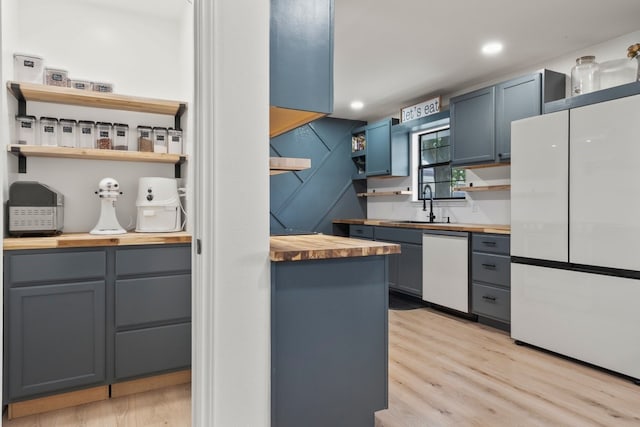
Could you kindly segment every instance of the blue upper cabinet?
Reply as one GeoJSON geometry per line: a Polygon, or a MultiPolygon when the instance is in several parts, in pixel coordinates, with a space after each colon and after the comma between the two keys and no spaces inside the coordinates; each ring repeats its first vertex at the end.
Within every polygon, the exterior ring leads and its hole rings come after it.
{"type": "Polygon", "coordinates": [[[270,136],[273,137],[325,115],[333,112],[333,54],[334,0],[271,0],[270,43],[270,87],[271,127],[270,136]]]}
{"type": "Polygon", "coordinates": [[[512,121],[541,114],[543,103],[563,98],[565,94],[565,75],[547,70],[542,71],[510,80],[499,84],[456,97],[450,99],[451,122],[452,162],[458,165],[510,160],[510,141],[512,121]]]}
{"type": "Polygon", "coordinates": [[[364,148],[352,146],[351,157],[356,165],[357,173],[352,177],[356,179],[377,176],[407,176],[409,172],[409,140],[402,136],[394,137],[392,126],[398,124],[398,119],[385,119],[357,129],[353,131],[354,138],[364,138],[364,148]]]}
{"type": "Polygon", "coordinates": [[[460,164],[493,161],[495,148],[495,87],[489,87],[450,99],[452,155],[452,163],[460,164]]]}

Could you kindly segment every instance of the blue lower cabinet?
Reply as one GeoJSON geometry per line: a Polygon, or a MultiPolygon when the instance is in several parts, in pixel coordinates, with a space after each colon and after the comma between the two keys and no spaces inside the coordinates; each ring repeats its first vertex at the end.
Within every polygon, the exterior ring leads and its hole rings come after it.
{"type": "Polygon", "coordinates": [[[331,426],[370,427],[374,425],[374,412],[387,408],[387,374],[388,318],[387,255],[307,261],[272,263],[271,303],[271,425],[281,427],[322,427],[331,426]]]}
{"type": "Polygon", "coordinates": [[[53,392],[58,390],[103,383],[106,379],[105,372],[105,281],[97,281],[33,286],[10,289],[8,305],[10,309],[8,347],[5,347],[9,362],[9,395],[11,399],[16,399],[53,392]]]}
{"type": "Polygon", "coordinates": [[[5,350],[3,396],[6,403],[110,383],[117,379],[149,375],[189,367],[191,358],[191,291],[190,244],[154,245],[116,248],[115,247],[4,251],[4,346],[5,350]],[[151,266],[159,260],[165,260],[156,273],[151,266]]]}

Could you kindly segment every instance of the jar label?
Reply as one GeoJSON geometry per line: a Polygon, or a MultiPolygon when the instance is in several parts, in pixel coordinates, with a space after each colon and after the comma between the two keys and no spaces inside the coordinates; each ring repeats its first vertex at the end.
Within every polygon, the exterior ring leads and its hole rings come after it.
{"type": "Polygon", "coordinates": [[[172,139],[173,142],[179,142],[180,140],[181,139],[177,136],[173,136],[172,139]]]}
{"type": "Polygon", "coordinates": [[[164,135],[156,135],[156,140],[159,141],[164,141],[165,139],[164,135]]]}
{"type": "Polygon", "coordinates": [[[32,123],[30,122],[21,122],[21,128],[26,128],[28,129],[32,128],[32,123]]]}
{"type": "Polygon", "coordinates": [[[54,127],[52,126],[44,126],[44,129],[43,129],[45,133],[54,133],[54,127]]]}
{"type": "Polygon", "coordinates": [[[62,129],[63,133],[72,133],[73,131],[73,127],[71,126],[63,126],[62,129]]]}
{"type": "Polygon", "coordinates": [[[74,83],[74,88],[84,90],[86,87],[87,86],[83,83],[74,83]]]}
{"type": "Polygon", "coordinates": [[[28,60],[24,60],[23,64],[24,66],[25,67],[34,68],[35,64],[34,65],[34,61],[28,60]]]}
{"type": "Polygon", "coordinates": [[[81,130],[82,134],[89,135],[91,134],[91,128],[89,127],[83,127],[81,130]]]}
{"type": "Polygon", "coordinates": [[[106,85],[94,85],[94,90],[100,92],[110,92],[110,87],[106,85]]]}
{"type": "Polygon", "coordinates": [[[119,137],[124,137],[125,135],[125,131],[121,130],[117,130],[119,131],[116,131],[116,135],[119,137]]]}
{"type": "Polygon", "coordinates": [[[151,132],[145,131],[140,131],[141,138],[142,137],[148,138],[150,133],[151,132]]]}
{"type": "Polygon", "coordinates": [[[101,138],[108,138],[109,136],[109,132],[107,131],[100,131],[99,134],[101,138]]]}
{"type": "Polygon", "coordinates": [[[52,73],[51,78],[55,81],[62,81],[63,79],[63,78],[62,74],[54,73],[52,73]]]}

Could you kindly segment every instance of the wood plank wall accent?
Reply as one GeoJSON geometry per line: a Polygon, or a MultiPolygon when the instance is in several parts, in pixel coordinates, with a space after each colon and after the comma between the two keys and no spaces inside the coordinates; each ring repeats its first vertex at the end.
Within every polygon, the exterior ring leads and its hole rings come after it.
{"type": "Polygon", "coordinates": [[[366,199],[358,198],[356,193],[366,189],[366,185],[357,188],[351,178],[356,169],[351,159],[351,129],[362,126],[365,122],[330,118],[323,118],[272,139],[270,143],[270,156],[310,158],[312,167],[307,170],[271,176],[270,181],[270,220],[272,233],[282,233],[286,228],[308,231],[315,231],[332,235],[332,218],[366,218],[366,199]]]}

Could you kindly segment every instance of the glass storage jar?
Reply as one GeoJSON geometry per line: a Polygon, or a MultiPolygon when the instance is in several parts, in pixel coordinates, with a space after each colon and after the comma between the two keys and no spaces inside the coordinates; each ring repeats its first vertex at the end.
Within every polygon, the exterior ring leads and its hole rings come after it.
{"type": "Polygon", "coordinates": [[[91,91],[92,89],[92,81],[73,79],[69,79],[69,87],[80,90],[91,91]]]}
{"type": "Polygon", "coordinates": [[[15,117],[16,123],[16,138],[17,144],[24,145],[36,145],[36,116],[18,115],[15,117]]]}
{"type": "Polygon", "coordinates": [[[92,121],[78,121],[78,144],[79,148],[95,148],[95,142],[96,140],[94,135],[95,131],[95,123],[92,121]]]}
{"type": "Polygon", "coordinates": [[[143,152],[153,152],[152,128],[148,126],[137,126],[138,138],[138,151],[143,152]]]}
{"type": "Polygon", "coordinates": [[[40,117],[40,135],[41,145],[46,146],[58,146],[58,121],[56,118],[46,117],[40,117]]]}
{"type": "Polygon", "coordinates": [[[16,81],[42,84],[44,79],[44,75],[43,58],[36,56],[15,53],[14,56],[14,73],[16,81]]]}
{"type": "Polygon", "coordinates": [[[48,85],[64,87],[68,87],[68,73],[66,70],[50,68],[45,68],[45,84],[48,85]]]}
{"type": "Polygon", "coordinates": [[[112,149],[112,124],[107,122],[96,122],[96,149],[112,149]]]}
{"type": "Polygon", "coordinates": [[[167,132],[167,128],[161,127],[154,127],[153,130],[154,152],[159,153],[167,153],[167,138],[168,134],[167,132]]]}
{"type": "Polygon", "coordinates": [[[127,124],[115,123],[113,126],[113,149],[118,150],[129,150],[129,140],[128,142],[129,134],[129,127],[127,124]]]}
{"type": "Polygon", "coordinates": [[[60,146],[67,147],[76,147],[76,137],[77,133],[76,128],[77,121],[70,119],[60,119],[59,123],[60,133],[60,146]]]}
{"type": "Polygon", "coordinates": [[[600,89],[600,81],[599,66],[595,60],[595,56],[584,56],[576,59],[576,63],[571,71],[571,82],[572,96],[579,95],[595,91],[600,89]]]}
{"type": "Polygon", "coordinates": [[[168,131],[168,153],[173,154],[183,154],[182,147],[182,131],[177,129],[169,128],[168,131]]]}

